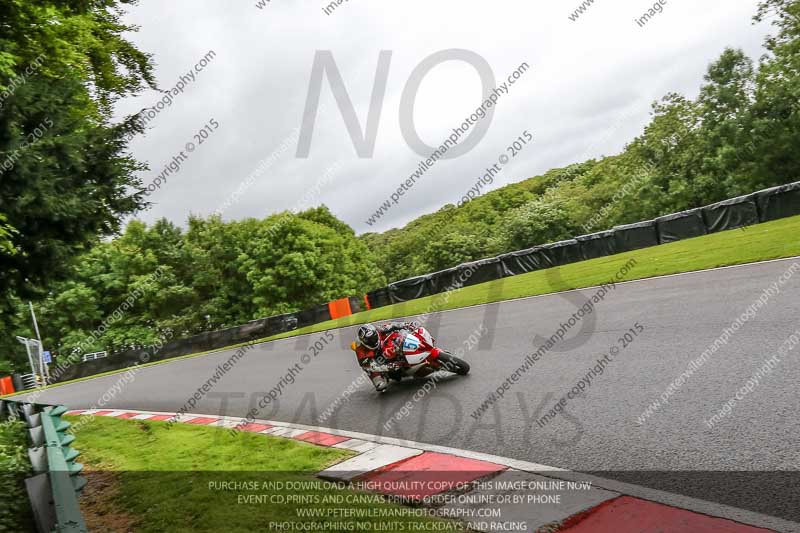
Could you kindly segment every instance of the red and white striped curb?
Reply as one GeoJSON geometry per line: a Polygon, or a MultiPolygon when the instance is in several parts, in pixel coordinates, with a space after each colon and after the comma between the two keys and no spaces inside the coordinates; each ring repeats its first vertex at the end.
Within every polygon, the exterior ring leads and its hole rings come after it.
{"type": "MultiPolygon", "coordinates": [[[[763,533],[769,531],[800,531],[800,524],[739,509],[538,464],[481,453],[354,432],[264,420],[257,420],[240,430],[352,451],[356,455],[319,473],[322,479],[358,482],[372,490],[414,503],[438,502],[445,504],[440,508],[441,515],[463,520],[475,531],[501,531],[511,523],[517,531],[560,531],[572,533],[611,531],[621,533],[763,533]],[[562,488],[558,501],[542,501],[545,487],[562,488]],[[491,516],[503,516],[501,522],[491,516]]],[[[174,418],[174,413],[128,410],[95,410],[70,410],[67,415],[88,415],[140,420],[163,421],[174,418]]],[[[234,428],[241,422],[241,418],[196,414],[182,415],[178,423],[234,428]]]]}

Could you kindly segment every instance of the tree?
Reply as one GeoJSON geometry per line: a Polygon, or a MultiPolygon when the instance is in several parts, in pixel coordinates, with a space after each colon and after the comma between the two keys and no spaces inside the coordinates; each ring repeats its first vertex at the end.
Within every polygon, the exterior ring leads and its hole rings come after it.
{"type": "Polygon", "coordinates": [[[752,173],[758,187],[763,187],[800,179],[800,79],[800,3],[796,0],[769,0],[761,3],[755,20],[759,22],[770,19],[778,31],[776,35],[769,36],[764,43],[768,53],[762,57],[756,79],[755,100],[752,111],[752,150],[760,155],[752,173]]]}
{"type": "Polygon", "coordinates": [[[123,38],[123,33],[136,29],[120,23],[121,5],[133,3],[125,0],[53,0],[47,1],[7,0],[0,5],[0,94],[3,98],[0,119],[0,208],[15,231],[14,244],[18,254],[0,256],[0,295],[13,291],[24,297],[36,296],[51,281],[66,273],[70,260],[101,237],[118,231],[122,217],[144,207],[135,171],[144,168],[126,154],[126,134],[139,128],[131,117],[118,125],[111,124],[111,106],[116,98],[137,92],[145,86],[155,86],[149,57],[123,38]]]}
{"type": "Polygon", "coordinates": [[[518,250],[561,240],[572,236],[575,230],[570,215],[561,199],[552,197],[530,201],[510,214],[505,226],[505,241],[509,250],[518,250]]]}
{"type": "Polygon", "coordinates": [[[240,269],[252,287],[252,301],[258,315],[262,317],[309,308],[339,298],[363,293],[384,283],[385,279],[375,265],[371,254],[364,244],[356,239],[352,230],[335,219],[324,206],[295,215],[289,214],[276,215],[263,221],[252,236],[249,246],[241,252],[239,261],[240,269]]]}
{"type": "MultiPolygon", "coordinates": [[[[100,237],[116,233],[124,216],[145,207],[134,172],[145,168],[126,154],[126,135],[142,131],[132,116],[118,124],[111,124],[111,107],[116,98],[135,93],[146,86],[155,88],[150,57],[136,49],[122,35],[136,29],[121,23],[121,6],[134,3],[127,0],[7,0],[0,3],[0,181],[0,210],[5,218],[0,223],[0,322],[3,330],[16,331],[25,328],[16,315],[20,299],[40,299],[55,281],[68,275],[74,257],[88,250],[100,237]]],[[[19,353],[19,348],[11,337],[0,339],[0,352],[19,353]]]]}
{"type": "Polygon", "coordinates": [[[375,253],[380,267],[389,280],[403,279],[468,261],[598,230],[700,206],[767,187],[800,179],[800,26],[800,2],[796,0],[762,0],[755,20],[771,20],[778,33],[765,39],[766,54],[756,66],[741,50],[727,48],[708,68],[697,99],[670,92],[654,104],[651,122],[620,154],[549,170],[543,174],[487,193],[458,207],[450,205],[383,234],[368,234],[360,237],[375,253]]]}
{"type": "Polygon", "coordinates": [[[752,171],[759,155],[753,150],[751,116],[754,86],[754,71],[752,61],[740,50],[726,49],[718,60],[710,65],[698,98],[699,111],[702,121],[699,137],[702,144],[697,147],[702,155],[699,166],[696,170],[698,175],[696,192],[701,202],[708,203],[722,198],[736,196],[754,190],[752,171]]]}
{"type": "MultiPolygon", "coordinates": [[[[187,232],[163,219],[150,226],[135,220],[129,223],[124,233],[116,239],[99,243],[72,263],[69,279],[53,283],[50,295],[37,305],[45,344],[64,356],[79,351],[118,350],[155,343],[161,338],[184,337],[201,332],[240,325],[250,320],[308,308],[341,297],[359,295],[386,283],[365,245],[355,238],[353,230],[337,219],[324,206],[297,214],[283,213],[265,219],[224,222],[218,217],[191,217],[187,232]]],[[[15,305],[19,317],[28,315],[18,298],[15,305]]],[[[14,327],[21,332],[25,324],[17,323],[14,327]]]]}
{"type": "Polygon", "coordinates": [[[437,271],[456,266],[462,263],[473,261],[485,256],[486,245],[485,238],[466,232],[454,231],[426,244],[421,257],[430,271],[437,271]]]}
{"type": "Polygon", "coordinates": [[[16,231],[13,227],[5,223],[6,219],[4,215],[0,214],[0,255],[5,255],[10,256],[16,254],[16,249],[13,241],[13,237],[16,231]]]}

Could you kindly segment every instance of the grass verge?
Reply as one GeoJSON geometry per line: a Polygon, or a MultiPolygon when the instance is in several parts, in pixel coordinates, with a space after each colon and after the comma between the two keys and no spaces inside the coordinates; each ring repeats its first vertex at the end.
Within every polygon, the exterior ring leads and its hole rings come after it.
{"type": "MultiPolygon", "coordinates": [[[[427,313],[594,286],[608,282],[623,264],[632,259],[636,260],[636,267],[625,277],[626,281],[796,256],[800,255],[800,215],[779,220],[615,255],[524,274],[355,314],[344,318],[324,322],[255,341],[153,362],[141,366],[157,365],[253,344],[369,322],[427,313]],[[553,279],[551,270],[558,270],[558,280],[553,279]]],[[[121,369],[51,385],[55,387],[126,371],[121,369]]]]}
{"type": "MultiPolygon", "coordinates": [[[[89,481],[81,497],[82,510],[90,530],[105,531],[179,532],[210,531],[242,532],[279,530],[273,523],[303,524],[295,531],[348,531],[343,527],[356,520],[369,526],[365,531],[376,531],[385,518],[347,516],[338,509],[361,510],[384,509],[400,515],[391,518],[397,528],[391,531],[411,531],[409,524],[437,522],[435,530],[455,531],[456,523],[416,517],[413,509],[383,502],[379,495],[326,486],[313,475],[328,466],[351,456],[352,452],[308,444],[288,439],[243,432],[232,435],[224,428],[178,424],[168,428],[165,422],[129,420],[97,417],[80,429],[74,446],[81,451],[81,462],[85,464],[89,481]],[[330,515],[323,518],[300,518],[303,509],[314,509],[330,515]],[[356,497],[360,502],[339,503],[356,497]],[[281,489],[273,487],[278,481],[284,483],[281,489]],[[330,503],[321,503],[326,495],[330,503]]],[[[80,417],[64,417],[73,422],[80,417]]]]}

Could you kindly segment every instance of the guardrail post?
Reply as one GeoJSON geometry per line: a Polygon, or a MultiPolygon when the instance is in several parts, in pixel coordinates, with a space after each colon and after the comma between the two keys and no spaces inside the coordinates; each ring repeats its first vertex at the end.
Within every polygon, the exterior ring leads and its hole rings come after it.
{"type": "Polygon", "coordinates": [[[24,404],[21,406],[22,416],[26,422],[29,428],[33,428],[41,426],[41,414],[35,411],[34,405],[29,404],[24,404]]]}
{"type": "Polygon", "coordinates": [[[40,414],[35,417],[31,415],[26,415],[29,427],[28,431],[33,447],[28,449],[28,455],[34,472],[39,473],[47,473],[47,459],[44,446],[44,431],[41,422],[40,414]]]}
{"type": "Polygon", "coordinates": [[[0,400],[0,420],[4,421],[8,419],[13,411],[12,412],[13,406],[13,402],[5,400],[0,400]]]}
{"type": "Polygon", "coordinates": [[[54,506],[50,504],[52,497],[52,490],[47,472],[26,479],[25,484],[38,532],[47,532],[58,531],[57,526],[57,520],[54,506]]]}
{"type": "Polygon", "coordinates": [[[84,533],[88,532],[79,507],[77,495],[86,484],[86,479],[77,475],[84,467],[75,461],[80,452],[69,446],[75,439],[74,435],[67,434],[70,423],[60,418],[67,410],[64,406],[44,406],[42,412],[36,412],[40,406],[33,404],[21,404],[22,415],[26,422],[33,446],[28,452],[35,475],[26,479],[25,484],[39,533],[84,533]]]}
{"type": "Polygon", "coordinates": [[[75,439],[74,435],[65,433],[71,424],[61,419],[61,415],[67,411],[64,406],[46,408],[42,415],[42,424],[44,428],[48,467],[56,515],[60,532],[83,532],[87,531],[86,527],[80,512],[76,493],[81,491],[86,483],[86,479],[76,475],[83,469],[83,465],[74,461],[80,452],[69,446],[75,439]]]}

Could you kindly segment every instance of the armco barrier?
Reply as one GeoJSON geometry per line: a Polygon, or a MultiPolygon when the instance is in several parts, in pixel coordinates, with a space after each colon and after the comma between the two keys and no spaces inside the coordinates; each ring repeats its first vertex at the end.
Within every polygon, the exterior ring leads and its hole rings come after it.
{"type": "Polygon", "coordinates": [[[78,501],[78,494],[86,484],[86,479],[78,475],[84,467],[75,461],[80,452],[69,446],[76,438],[65,432],[71,425],[60,417],[67,411],[66,407],[27,403],[8,400],[0,400],[0,416],[3,420],[20,419],[27,423],[31,446],[28,452],[35,475],[25,480],[26,488],[38,532],[81,533],[88,531],[81,513],[78,501]]]}
{"type": "MultiPolygon", "coordinates": [[[[362,301],[358,298],[350,298],[351,310],[373,309],[396,303],[404,302],[466,286],[585,260],[607,256],[724,230],[800,214],[800,181],[724,201],[708,206],[663,216],[653,220],[618,226],[612,229],[480,260],[430,274],[409,278],[369,292],[362,301]]],[[[151,357],[152,361],[222,348],[290,331],[329,320],[332,316],[330,304],[323,304],[311,309],[256,320],[244,325],[215,332],[209,332],[166,343],[159,352],[151,357]]],[[[59,382],[140,364],[143,349],[113,354],[106,359],[73,365],[59,375],[59,382]]]]}
{"type": "Polygon", "coordinates": [[[15,373],[11,375],[12,379],[12,382],[13,386],[16,391],[20,391],[24,390],[24,385],[23,381],[22,376],[23,375],[15,373]]]}

